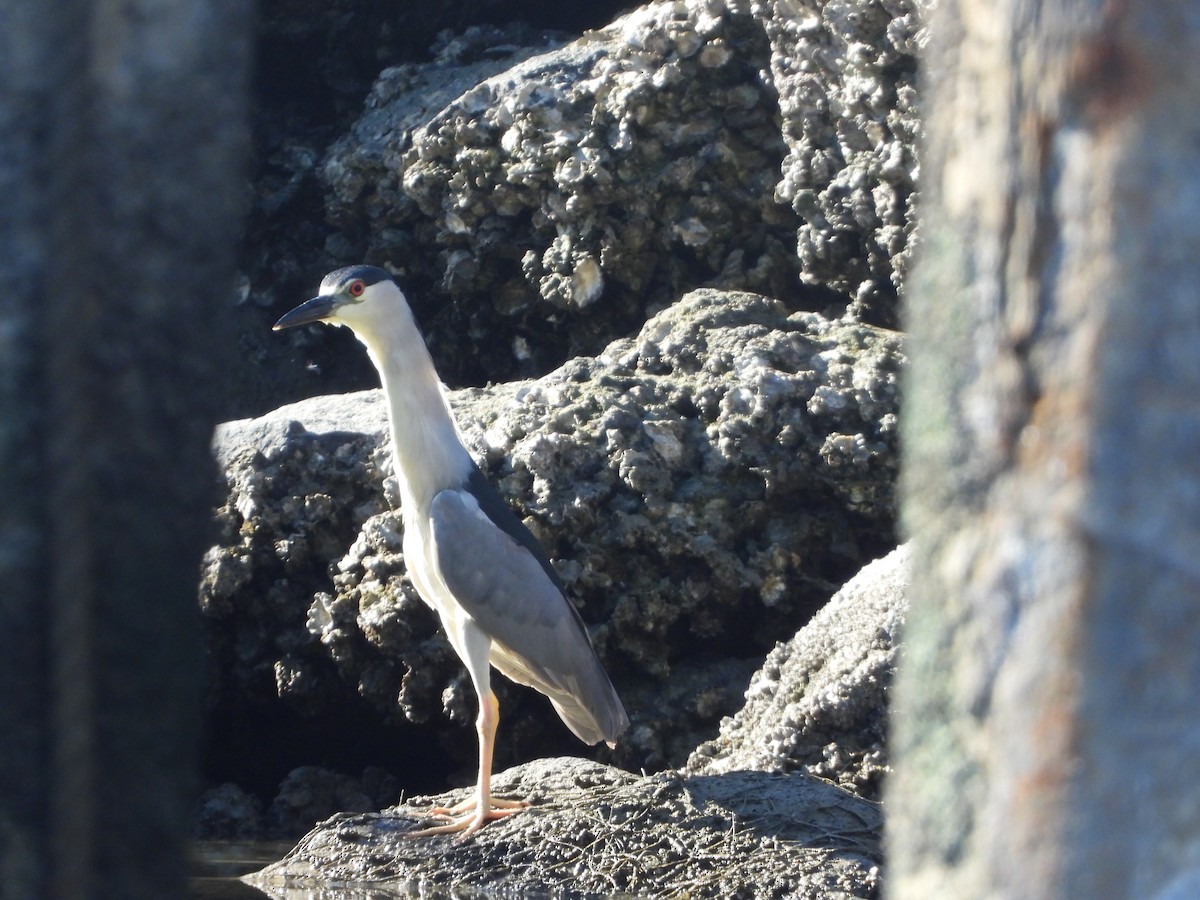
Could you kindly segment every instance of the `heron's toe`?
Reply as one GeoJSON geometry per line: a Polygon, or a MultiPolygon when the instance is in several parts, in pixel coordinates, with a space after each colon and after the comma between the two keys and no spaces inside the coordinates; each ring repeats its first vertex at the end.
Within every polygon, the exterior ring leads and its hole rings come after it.
{"type": "Polygon", "coordinates": [[[525,800],[510,800],[492,797],[484,810],[479,809],[477,801],[473,798],[448,808],[440,807],[429,810],[431,816],[451,819],[445,823],[406,833],[404,837],[424,837],[451,834],[459,834],[459,840],[463,840],[480,829],[489,822],[507,817],[522,811],[531,805],[525,800]]]}
{"type": "MultiPolygon", "coordinates": [[[[529,807],[530,803],[524,800],[510,800],[502,798],[492,797],[489,801],[489,818],[499,818],[529,807]]],[[[478,805],[476,798],[470,798],[459,803],[452,807],[435,807],[427,811],[430,815],[446,817],[457,817],[476,810],[478,805]]]]}

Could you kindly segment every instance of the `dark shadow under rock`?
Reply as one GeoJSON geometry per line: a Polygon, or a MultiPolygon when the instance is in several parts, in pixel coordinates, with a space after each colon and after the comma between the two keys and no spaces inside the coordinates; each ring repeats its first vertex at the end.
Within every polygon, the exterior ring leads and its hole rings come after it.
{"type": "Polygon", "coordinates": [[[378,814],[346,814],[333,817],[313,830],[284,859],[245,879],[276,899],[425,896],[614,896],[718,898],[761,896],[796,898],[873,897],[878,893],[881,809],[823,780],[797,773],[789,776],[749,772],[687,777],[674,771],[643,777],[581,759],[558,758],[526,764],[495,776],[496,793],[531,799],[530,810],[488,826],[464,842],[445,837],[410,839],[405,833],[428,823],[422,809],[463,799],[465,791],[421,799],[378,814]]]}

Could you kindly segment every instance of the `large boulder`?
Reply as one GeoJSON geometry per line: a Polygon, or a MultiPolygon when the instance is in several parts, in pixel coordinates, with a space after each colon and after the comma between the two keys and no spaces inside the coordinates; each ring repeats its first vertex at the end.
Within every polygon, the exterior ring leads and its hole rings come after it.
{"type": "MultiPolygon", "coordinates": [[[[253,219],[257,250],[242,286],[246,321],[261,328],[336,265],[365,260],[401,273],[449,382],[463,384],[541,375],[577,355],[593,355],[693,287],[708,286],[765,293],[802,309],[895,327],[895,298],[906,270],[914,227],[912,195],[919,137],[916,78],[923,0],[808,0],[790,3],[677,0],[646,5],[569,43],[526,27],[476,28],[438,43],[434,60],[396,64],[381,72],[356,121],[279,138],[257,192],[253,219]]],[[[333,335],[297,332],[273,346],[248,333],[247,366],[270,369],[245,380],[244,392],[261,398],[367,385],[369,369],[345,361],[346,344],[333,335]]]]}
{"type": "Polygon", "coordinates": [[[722,723],[719,736],[697,747],[684,769],[693,773],[717,774],[747,770],[780,773],[800,771],[832,780],[861,796],[878,801],[889,759],[886,747],[888,699],[908,603],[910,549],[906,545],[865,566],[792,639],[774,648],[751,680],[742,710],[722,723]]]}
{"type": "Polygon", "coordinates": [[[380,813],[338,815],[313,830],[282,860],[245,879],[273,898],[312,896],[326,886],[371,883],[380,896],[408,896],[404,888],[420,885],[422,895],[478,897],[499,896],[676,896],[720,900],[732,897],[868,898],[878,896],[881,816],[879,807],[816,778],[747,772],[707,776],[672,773],[643,777],[582,760],[558,758],[523,765],[496,778],[497,791],[533,800],[533,808],[482,829],[465,842],[443,837],[412,839],[406,833],[430,823],[425,809],[462,800],[462,793],[422,798],[380,813]]]}
{"type": "Polygon", "coordinates": [[[476,380],[543,373],[571,357],[593,354],[693,287],[710,284],[782,295],[796,292],[793,246],[797,220],[772,194],[784,153],[776,94],[763,75],[770,54],[764,30],[746,8],[717,2],[651,3],[559,49],[511,65],[504,72],[468,85],[444,77],[462,91],[431,118],[413,119],[412,73],[391,69],[380,77],[357,124],[329,150],[319,168],[328,212],[346,256],[380,262],[400,271],[415,295],[418,313],[432,309],[427,336],[442,351],[443,371],[476,380]]]}
{"type": "MultiPolygon", "coordinates": [[[[774,642],[789,637],[859,565],[894,544],[895,412],[902,353],[898,334],[787,309],[759,295],[697,291],[651,319],[635,338],[616,341],[597,357],[576,359],[544,378],[452,394],[464,434],[485,471],[545,544],[630,709],[634,725],[613,759],[635,769],[677,764],[735,708],[750,672],[774,642]]],[[[297,404],[265,417],[221,427],[218,453],[226,463],[229,495],[219,514],[221,540],[208,554],[202,585],[220,703],[265,706],[281,702],[311,718],[315,730],[354,697],[384,721],[428,724],[446,750],[443,763],[469,771],[475,751],[471,728],[476,702],[461,666],[405,577],[395,493],[385,488],[390,461],[384,437],[386,413],[378,392],[297,404]]],[[[572,744],[544,699],[503,683],[499,762],[572,744]]]]}

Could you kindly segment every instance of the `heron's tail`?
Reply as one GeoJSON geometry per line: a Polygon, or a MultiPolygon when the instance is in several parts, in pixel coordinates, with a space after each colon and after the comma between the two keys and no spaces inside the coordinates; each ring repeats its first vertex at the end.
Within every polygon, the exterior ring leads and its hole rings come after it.
{"type": "Polygon", "coordinates": [[[629,720],[622,703],[590,643],[584,638],[576,648],[570,671],[562,672],[567,666],[560,666],[559,670],[531,665],[526,659],[497,643],[492,646],[491,663],[508,678],[537,690],[547,696],[562,720],[579,739],[591,746],[603,741],[613,746],[620,735],[628,728],[629,720]]]}
{"type": "Polygon", "coordinates": [[[597,660],[594,673],[588,673],[589,677],[581,680],[573,678],[569,690],[548,693],[551,703],[567,727],[586,744],[593,745],[603,741],[613,748],[618,738],[629,727],[629,720],[622,703],[606,674],[597,660]]]}

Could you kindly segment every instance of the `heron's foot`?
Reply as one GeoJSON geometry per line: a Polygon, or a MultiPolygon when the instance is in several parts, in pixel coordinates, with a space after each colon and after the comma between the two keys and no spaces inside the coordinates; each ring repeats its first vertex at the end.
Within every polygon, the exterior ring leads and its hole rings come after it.
{"type": "Polygon", "coordinates": [[[429,810],[429,814],[436,817],[450,819],[445,823],[406,833],[405,837],[423,837],[450,834],[458,834],[461,840],[481,829],[487,822],[508,817],[529,807],[529,802],[521,800],[509,800],[492,797],[484,809],[480,809],[476,797],[450,807],[437,807],[429,810]]]}
{"type": "MultiPolygon", "coordinates": [[[[511,800],[495,797],[490,797],[489,802],[490,812],[495,814],[489,818],[501,818],[529,807],[529,802],[522,800],[511,800]]],[[[430,815],[445,817],[457,817],[476,810],[478,805],[478,800],[475,796],[450,807],[439,807],[433,808],[428,811],[430,815]]]]}

